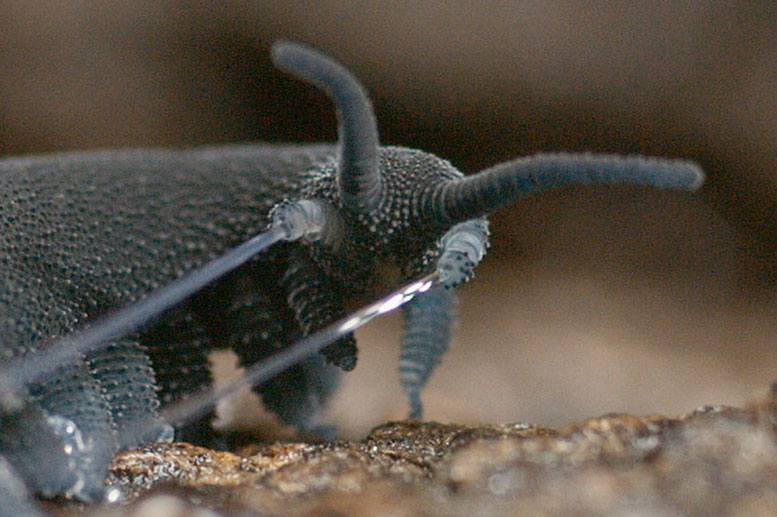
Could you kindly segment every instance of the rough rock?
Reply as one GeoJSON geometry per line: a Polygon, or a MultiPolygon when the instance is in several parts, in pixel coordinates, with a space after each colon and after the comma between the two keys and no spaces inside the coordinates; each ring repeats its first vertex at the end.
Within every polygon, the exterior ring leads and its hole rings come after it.
{"type": "Polygon", "coordinates": [[[249,446],[235,453],[216,451],[183,443],[151,445],[116,456],[108,483],[122,489],[127,497],[122,505],[89,507],[69,503],[59,507],[59,513],[121,516],[236,515],[517,515],[625,515],[771,515],[777,507],[777,385],[766,398],[744,408],[708,406],[678,417],[612,414],[554,429],[525,424],[470,426],[413,421],[388,423],[373,430],[363,442],[289,443],[249,446]]]}

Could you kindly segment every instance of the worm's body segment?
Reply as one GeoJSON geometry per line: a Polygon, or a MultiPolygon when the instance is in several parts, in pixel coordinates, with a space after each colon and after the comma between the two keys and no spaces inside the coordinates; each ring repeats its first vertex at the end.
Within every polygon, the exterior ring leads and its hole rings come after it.
{"type": "MultiPolygon", "coordinates": [[[[442,283],[411,303],[400,371],[414,417],[421,417],[420,392],[449,342],[454,286],[470,278],[487,247],[487,215],[518,198],[548,188],[574,183],[628,183],[667,188],[695,189],[704,175],[691,162],[589,155],[547,155],[504,163],[466,179],[449,162],[427,153],[399,147],[379,147],[374,115],[361,85],[344,68],[322,54],[294,43],[279,43],[272,54],[280,67],[326,90],[337,105],[340,127],[338,145],[236,145],[175,151],[153,150],[110,151],[0,160],[0,360],[6,362],[33,355],[54,337],[63,336],[192,272],[266,228],[280,208],[324,219],[314,232],[301,231],[298,240],[280,243],[221,278],[143,329],[88,352],[0,398],[0,476],[23,480],[33,492],[46,496],[64,494],[86,500],[105,498],[102,481],[115,451],[174,437],[172,427],[158,416],[159,406],[183,397],[211,381],[206,355],[213,349],[232,348],[243,364],[256,363],[370,299],[372,294],[436,269],[442,283]],[[387,266],[398,272],[395,284],[375,285],[387,266]],[[143,418],[151,425],[132,425],[143,418]]],[[[337,367],[348,370],[356,364],[356,344],[350,335],[257,388],[267,406],[289,424],[327,436],[331,430],[319,420],[319,410],[333,390],[337,367]]],[[[198,439],[210,431],[203,424],[176,430],[177,438],[198,439]]]]}

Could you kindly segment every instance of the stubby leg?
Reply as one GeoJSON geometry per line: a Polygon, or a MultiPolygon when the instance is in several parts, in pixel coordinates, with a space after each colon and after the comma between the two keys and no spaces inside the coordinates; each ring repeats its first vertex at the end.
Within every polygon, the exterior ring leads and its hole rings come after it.
{"type": "Polygon", "coordinates": [[[20,419],[24,424],[19,427],[14,438],[6,437],[6,444],[16,438],[18,444],[8,446],[15,450],[22,464],[32,469],[39,469],[48,463],[45,459],[39,463],[28,463],[30,457],[40,454],[42,458],[49,455],[55,463],[60,463],[58,447],[64,450],[75,479],[66,476],[67,481],[63,481],[55,469],[50,472],[43,468],[39,474],[42,485],[53,485],[40,491],[52,495],[63,493],[88,501],[101,501],[105,493],[103,482],[113,455],[118,449],[110,410],[103,396],[98,382],[92,377],[84,360],[79,360],[54,372],[30,387],[30,397],[20,419]],[[58,437],[48,444],[33,436],[35,431],[58,437]]]}
{"type": "Polygon", "coordinates": [[[173,427],[161,419],[158,413],[159,405],[155,375],[146,348],[134,339],[125,339],[110,344],[106,347],[91,353],[87,356],[91,372],[99,381],[105,399],[109,406],[115,427],[119,448],[124,449],[134,448],[144,443],[160,441],[171,441],[173,437],[173,427]]]}
{"type": "MultiPolygon", "coordinates": [[[[282,284],[287,296],[288,305],[294,312],[295,318],[304,335],[308,335],[314,331],[344,315],[341,303],[333,294],[335,291],[318,267],[302,249],[296,249],[291,252],[288,268],[283,278],[282,284]]],[[[352,370],[356,366],[357,350],[353,333],[348,335],[323,348],[321,352],[328,362],[346,371],[352,370]]]]}
{"type": "Polygon", "coordinates": [[[319,355],[315,355],[301,363],[292,367],[264,384],[259,389],[265,406],[279,416],[282,421],[295,427],[303,432],[312,434],[323,440],[332,440],[337,438],[336,428],[323,422],[322,415],[326,402],[337,386],[341,373],[336,367],[326,363],[324,358],[319,355]]]}
{"type": "MultiPolygon", "coordinates": [[[[221,292],[221,300],[229,300],[224,312],[220,317],[226,347],[234,350],[243,366],[250,365],[267,358],[297,340],[304,334],[293,310],[286,303],[285,285],[279,285],[282,273],[269,266],[256,274],[235,275],[228,284],[228,292],[221,292]]],[[[323,437],[334,437],[333,429],[321,423],[321,410],[329,396],[334,390],[339,371],[327,363],[319,354],[291,368],[256,388],[266,407],[278,415],[282,421],[302,431],[316,434],[323,437]]]]}
{"type": "MultiPolygon", "coordinates": [[[[172,311],[162,319],[154,324],[142,337],[142,342],[147,348],[154,370],[159,393],[159,400],[163,406],[175,401],[184,399],[191,394],[212,384],[212,375],[209,364],[208,355],[213,346],[213,337],[209,331],[187,305],[172,311]]],[[[213,431],[210,425],[215,413],[211,411],[200,419],[178,427],[175,432],[175,439],[209,446],[213,441],[213,431]]]]}

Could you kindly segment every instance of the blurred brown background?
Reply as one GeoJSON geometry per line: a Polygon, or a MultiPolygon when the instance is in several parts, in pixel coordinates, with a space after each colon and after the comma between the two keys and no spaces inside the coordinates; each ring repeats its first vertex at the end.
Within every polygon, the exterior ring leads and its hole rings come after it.
{"type": "MultiPolygon", "coordinates": [[[[276,38],[300,39],[337,57],[365,83],[373,98],[384,143],[426,149],[450,160],[466,173],[536,151],[585,150],[687,157],[699,161],[708,173],[708,183],[695,195],[616,188],[566,189],[522,202],[493,218],[493,246],[475,282],[461,289],[460,322],[454,346],[426,392],[427,417],[443,421],[527,421],[555,425],[610,411],[675,413],[712,403],[739,404],[777,378],[777,305],[775,301],[777,216],[777,3],[766,1],[743,4],[666,2],[616,7],[610,2],[411,2],[407,1],[263,2],[101,2],[25,0],[0,3],[0,155],[105,147],[178,145],[257,140],[291,142],[335,140],[334,112],[324,96],[270,68],[268,46],[276,38]]],[[[349,437],[385,420],[403,416],[406,409],[395,372],[401,321],[394,315],[361,331],[361,362],[332,406],[331,417],[349,437]]]]}

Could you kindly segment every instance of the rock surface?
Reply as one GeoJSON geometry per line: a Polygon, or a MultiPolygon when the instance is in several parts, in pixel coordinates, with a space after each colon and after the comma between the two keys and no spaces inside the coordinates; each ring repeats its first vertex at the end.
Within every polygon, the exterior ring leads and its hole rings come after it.
{"type": "Polygon", "coordinates": [[[265,515],[552,515],[563,514],[586,515],[771,515],[777,507],[777,385],[766,398],[744,408],[708,406],[679,417],[608,415],[554,430],[526,424],[469,426],[419,422],[396,422],[379,426],[362,442],[336,442],[320,444],[286,443],[248,446],[237,453],[220,452],[184,443],[156,444],[116,456],[108,483],[125,491],[126,504],[91,508],[71,503],[56,508],[60,515],[160,516],[265,515]]]}

